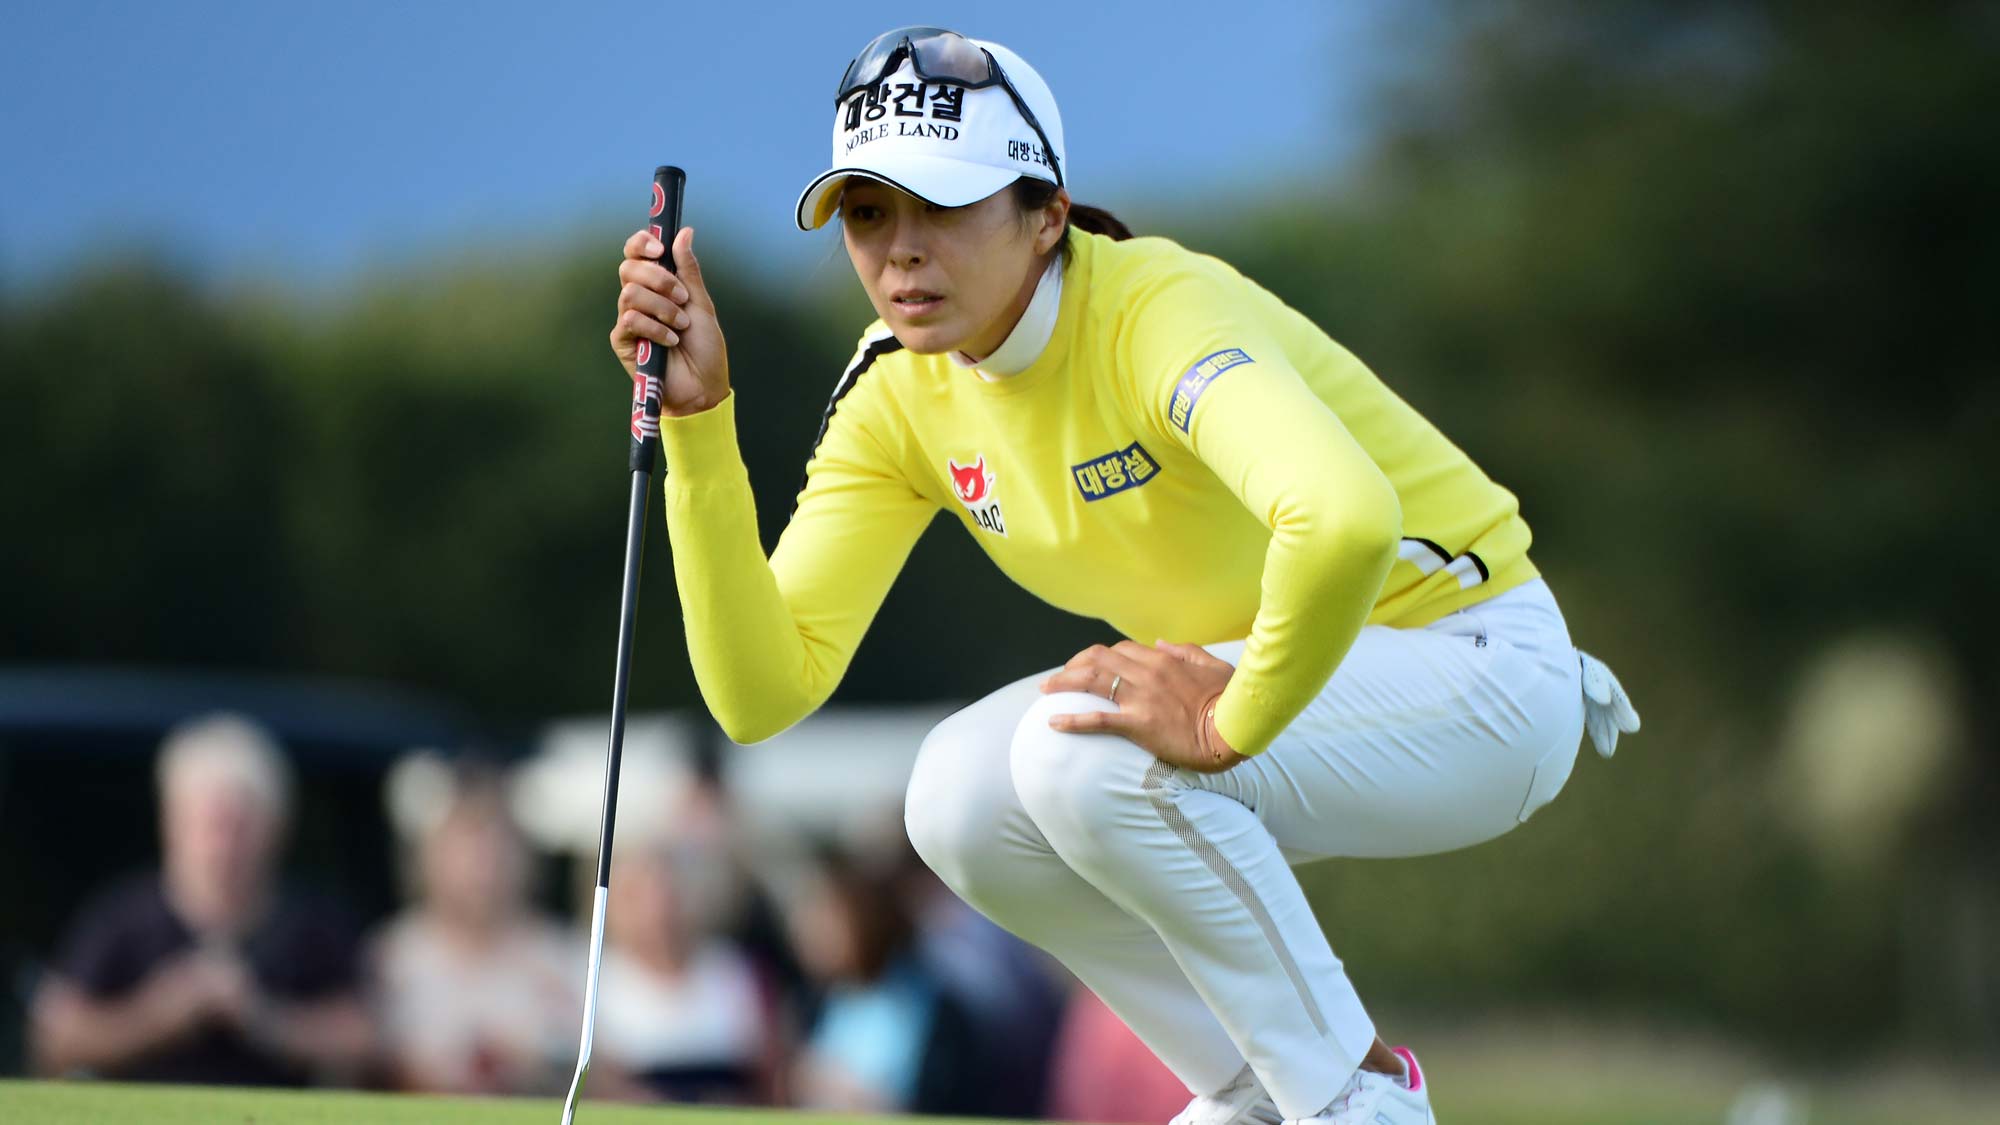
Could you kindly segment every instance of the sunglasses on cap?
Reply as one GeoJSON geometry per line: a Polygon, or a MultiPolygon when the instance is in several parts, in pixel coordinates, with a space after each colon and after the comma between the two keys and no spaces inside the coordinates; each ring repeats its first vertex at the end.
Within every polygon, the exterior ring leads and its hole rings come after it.
{"type": "Polygon", "coordinates": [[[1027,124],[1041,142],[1059,187],[1065,186],[1061,165],[1044,129],[991,53],[957,32],[930,26],[909,26],[882,33],[861,50],[849,64],[840,81],[835,100],[837,106],[858,91],[873,86],[895,72],[906,59],[919,79],[977,89],[998,85],[1004,89],[1027,124]]]}

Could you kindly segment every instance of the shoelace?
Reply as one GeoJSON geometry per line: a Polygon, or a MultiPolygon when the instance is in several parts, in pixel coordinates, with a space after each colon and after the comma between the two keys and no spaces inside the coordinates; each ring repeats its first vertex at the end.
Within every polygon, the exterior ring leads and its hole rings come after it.
{"type": "Polygon", "coordinates": [[[1254,1072],[1247,1066],[1227,1087],[1213,1095],[1199,1096],[1177,1120],[1201,1121],[1214,1120],[1221,1121],[1240,1114],[1254,1106],[1254,1102],[1232,1108],[1230,1104],[1232,1099],[1246,1092],[1258,1083],[1254,1072]]]}
{"type": "MultiPolygon", "coordinates": [[[[1357,1070],[1333,1101],[1319,1117],[1333,1118],[1356,1109],[1356,1100],[1365,1094],[1381,1092],[1371,1087],[1377,1079],[1393,1084],[1394,1079],[1389,1076],[1363,1070],[1357,1070]]],[[[1370,1103],[1365,1103],[1357,1108],[1366,1109],[1370,1103]]]]}

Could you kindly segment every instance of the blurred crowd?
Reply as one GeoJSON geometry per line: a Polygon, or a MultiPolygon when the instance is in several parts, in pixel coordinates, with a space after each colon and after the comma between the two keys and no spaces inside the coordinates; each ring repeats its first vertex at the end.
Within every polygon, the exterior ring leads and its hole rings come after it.
{"type": "MultiPolygon", "coordinates": [[[[517,824],[504,771],[479,761],[451,762],[404,831],[405,906],[391,917],[364,922],[330,895],[288,879],[282,859],[297,791],[282,746],[245,716],[216,714],[189,721],[168,734],[156,759],[162,852],[159,865],[96,891],[71,922],[34,992],[29,1040],[36,1067],[45,1074],[184,1083],[354,1086],[462,1094],[558,1095],[570,1080],[580,1027],[587,911],[545,912],[547,900],[583,902],[587,886],[538,887],[545,865],[517,824]]],[[[961,904],[901,845],[843,849],[819,843],[779,886],[758,872],[727,794],[713,780],[696,786],[674,808],[627,818],[614,853],[590,1094],[627,1100],[1121,1121],[1165,1120],[1188,1095],[1103,1005],[1048,960],[961,904]]]]}

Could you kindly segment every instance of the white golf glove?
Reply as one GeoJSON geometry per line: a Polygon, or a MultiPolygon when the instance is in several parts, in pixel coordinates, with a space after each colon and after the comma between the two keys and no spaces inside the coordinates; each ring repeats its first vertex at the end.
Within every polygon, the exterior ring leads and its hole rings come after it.
{"type": "Polygon", "coordinates": [[[1595,748],[1602,758],[1610,759],[1614,754],[1620,733],[1637,733],[1641,727],[1641,719],[1624,689],[1610,668],[1592,655],[1578,649],[1577,653],[1581,667],[1586,729],[1595,748]]]}

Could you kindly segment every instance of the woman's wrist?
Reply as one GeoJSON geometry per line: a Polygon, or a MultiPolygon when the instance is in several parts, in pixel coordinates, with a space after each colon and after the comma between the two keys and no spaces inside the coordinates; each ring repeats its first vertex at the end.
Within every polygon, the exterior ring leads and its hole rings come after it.
{"type": "Polygon", "coordinates": [[[685,403],[670,407],[663,404],[661,411],[663,417],[684,418],[711,410],[730,394],[726,387],[720,394],[712,396],[705,395],[695,402],[685,403]]]}
{"type": "Polygon", "coordinates": [[[717,484],[726,481],[748,481],[738,444],[734,415],[734,395],[726,393],[718,400],[699,411],[692,411],[693,404],[683,404],[686,414],[662,412],[660,422],[661,452],[667,463],[669,487],[690,487],[698,483],[717,484]]]}
{"type": "Polygon", "coordinates": [[[1247,759],[1232,748],[1221,734],[1215,723],[1215,709],[1220,698],[1219,694],[1207,701],[1201,710],[1197,731],[1197,746],[1207,768],[1219,772],[1247,759]]]}

